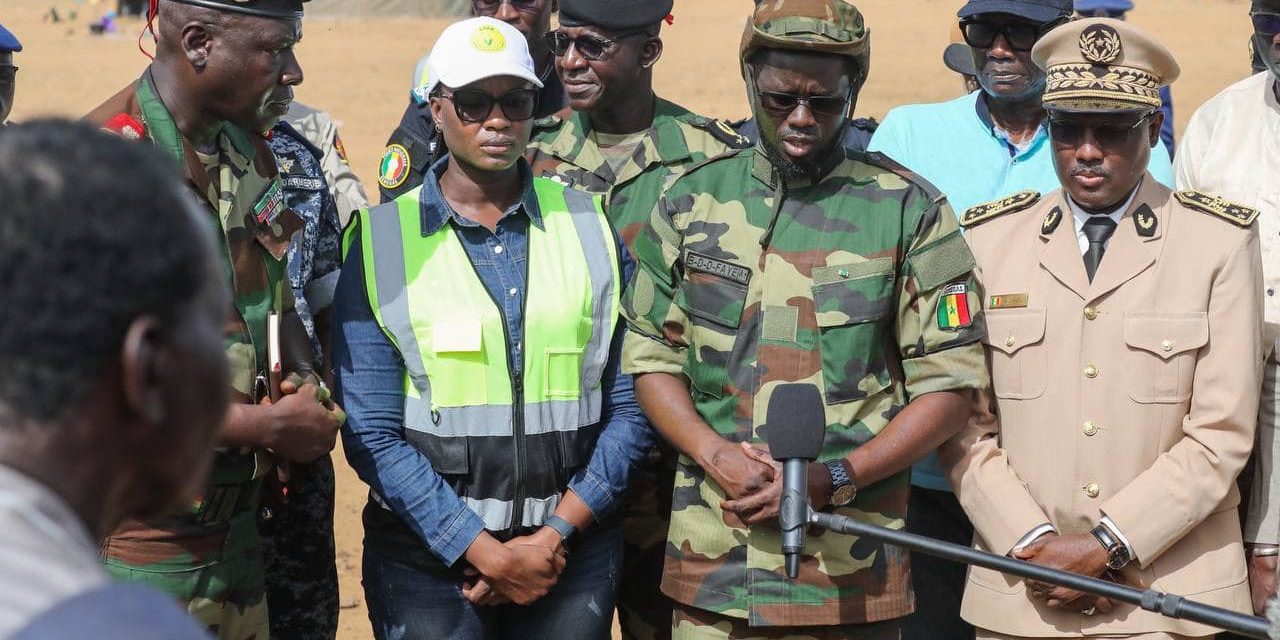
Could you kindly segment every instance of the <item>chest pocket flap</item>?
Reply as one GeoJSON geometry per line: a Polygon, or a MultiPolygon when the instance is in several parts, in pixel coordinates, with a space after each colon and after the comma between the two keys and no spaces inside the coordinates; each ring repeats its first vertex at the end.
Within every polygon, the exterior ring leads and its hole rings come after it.
{"type": "Polygon", "coordinates": [[[984,342],[990,347],[1011,356],[1025,347],[1038,343],[1044,338],[1046,314],[1044,309],[1019,309],[1021,310],[989,311],[984,315],[987,325],[987,332],[984,342]]]}
{"type": "Polygon", "coordinates": [[[1181,353],[1204,346],[1208,340],[1208,329],[1207,314],[1202,312],[1172,314],[1156,313],[1129,313],[1125,315],[1124,330],[1124,340],[1129,346],[1146,351],[1166,361],[1181,353]]]}

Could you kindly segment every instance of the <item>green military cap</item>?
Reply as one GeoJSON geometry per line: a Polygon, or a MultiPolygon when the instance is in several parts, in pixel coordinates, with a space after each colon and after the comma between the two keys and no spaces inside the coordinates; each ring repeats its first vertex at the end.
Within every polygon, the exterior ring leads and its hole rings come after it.
{"type": "Polygon", "coordinates": [[[289,19],[301,18],[303,14],[303,3],[310,0],[168,0],[170,1],[222,11],[246,14],[265,17],[289,19]]]}
{"type": "Polygon", "coordinates": [[[1160,88],[1173,82],[1180,75],[1180,67],[1169,50],[1148,34],[1127,22],[1108,18],[1091,18],[1078,20],[1056,28],[1039,40],[1032,50],[1032,58],[1048,75],[1043,101],[1047,110],[1095,113],[1119,111],[1150,111],[1161,107],[1160,88]]]}
{"type": "Polygon", "coordinates": [[[858,61],[861,68],[865,70],[869,61],[869,31],[865,25],[863,16],[855,6],[841,0],[773,0],[758,3],[744,30],[740,46],[740,60],[745,63],[752,54],[761,49],[782,49],[834,54],[852,58],[858,61]]]}
{"type": "Polygon", "coordinates": [[[561,0],[559,4],[559,24],[566,27],[594,26],[613,31],[622,31],[653,27],[669,17],[673,7],[673,0],[561,0]]]}

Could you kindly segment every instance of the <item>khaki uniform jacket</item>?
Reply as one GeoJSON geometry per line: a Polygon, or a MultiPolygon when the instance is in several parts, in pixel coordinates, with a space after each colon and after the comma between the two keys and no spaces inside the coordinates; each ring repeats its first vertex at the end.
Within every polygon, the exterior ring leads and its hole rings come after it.
{"type": "MultiPolygon", "coordinates": [[[[977,547],[1004,554],[1032,529],[1048,521],[1062,533],[1086,533],[1107,514],[1129,542],[1136,558],[1122,573],[1130,585],[1161,590],[1243,612],[1250,609],[1234,481],[1248,457],[1253,441],[1262,359],[1261,272],[1258,231],[1185,206],[1148,174],[1113,236],[1092,284],[1087,278],[1070,209],[1061,189],[1045,196],[1035,206],[972,226],[968,235],[986,294],[987,350],[993,377],[992,394],[979,401],[995,411],[979,411],[964,431],[942,448],[942,462],[975,529],[977,547]]],[[[1197,636],[1214,633],[1210,627],[1166,618],[1126,605],[1092,616],[1050,609],[1028,597],[1023,581],[973,566],[966,587],[961,615],[980,628],[1018,636],[1070,636],[1164,632],[1197,636]]]]}

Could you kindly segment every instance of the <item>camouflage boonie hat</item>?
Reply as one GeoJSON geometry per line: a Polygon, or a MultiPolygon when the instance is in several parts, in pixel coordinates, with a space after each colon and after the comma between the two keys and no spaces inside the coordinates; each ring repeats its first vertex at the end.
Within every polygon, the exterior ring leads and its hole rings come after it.
{"type": "Polygon", "coordinates": [[[740,60],[744,65],[752,54],[761,49],[780,49],[833,54],[856,59],[865,77],[869,64],[869,31],[865,25],[863,16],[855,6],[841,0],[760,0],[746,24],[740,47],[740,60]]]}

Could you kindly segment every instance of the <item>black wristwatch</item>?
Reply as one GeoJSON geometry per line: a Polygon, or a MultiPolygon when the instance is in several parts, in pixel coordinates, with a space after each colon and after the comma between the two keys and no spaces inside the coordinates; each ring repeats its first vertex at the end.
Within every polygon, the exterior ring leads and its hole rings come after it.
{"type": "Polygon", "coordinates": [[[845,466],[843,459],[837,459],[824,463],[831,476],[831,490],[829,502],[832,506],[839,507],[847,506],[855,500],[857,493],[857,488],[845,466]]]}
{"type": "Polygon", "coordinates": [[[1108,567],[1113,570],[1118,571],[1124,568],[1131,560],[1128,548],[1105,526],[1099,523],[1091,532],[1108,554],[1108,567]]]}
{"type": "Polygon", "coordinates": [[[568,543],[577,532],[577,528],[572,524],[558,516],[553,515],[544,520],[544,525],[556,531],[561,536],[563,543],[568,543]]]}

